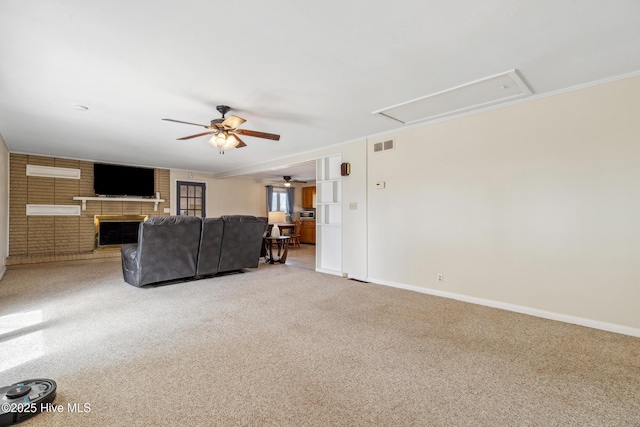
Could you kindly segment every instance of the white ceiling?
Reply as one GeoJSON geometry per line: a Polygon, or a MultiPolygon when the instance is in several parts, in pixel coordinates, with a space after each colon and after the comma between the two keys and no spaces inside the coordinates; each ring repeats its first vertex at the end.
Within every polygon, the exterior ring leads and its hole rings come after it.
{"type": "Polygon", "coordinates": [[[253,178],[265,180],[270,180],[276,183],[284,183],[284,176],[290,176],[293,181],[303,181],[310,182],[316,180],[316,165],[315,161],[301,163],[288,165],[271,169],[264,170],[246,175],[253,178]]]}
{"type": "Polygon", "coordinates": [[[293,1],[129,0],[1,0],[0,5],[0,131],[10,151],[128,164],[220,173],[403,127],[399,123],[372,112],[515,69],[536,96],[640,71],[640,0],[548,0],[524,1],[502,0],[426,0],[297,2],[293,1]],[[205,131],[199,127],[162,121],[162,117],[204,124],[220,116],[215,107],[221,103],[233,107],[231,113],[248,120],[241,128],[280,134],[280,142],[243,136],[248,147],[228,151],[222,156],[202,137],[180,142],[177,138],[205,131]],[[72,104],[88,105],[89,111],[77,111],[72,104]]]}

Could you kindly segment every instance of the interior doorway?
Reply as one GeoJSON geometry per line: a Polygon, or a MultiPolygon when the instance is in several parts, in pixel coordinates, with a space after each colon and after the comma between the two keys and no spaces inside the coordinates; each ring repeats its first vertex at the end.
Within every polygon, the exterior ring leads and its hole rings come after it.
{"type": "Polygon", "coordinates": [[[177,215],[182,215],[197,216],[202,218],[206,218],[206,187],[205,183],[190,182],[182,181],[177,181],[177,215]]]}
{"type": "MultiPolygon", "coordinates": [[[[310,188],[315,188],[316,182],[316,159],[260,172],[251,173],[245,176],[258,180],[266,186],[270,186],[283,190],[287,188],[294,188],[293,205],[293,216],[287,220],[293,222],[303,217],[306,228],[302,234],[300,248],[292,246],[288,249],[287,264],[315,270],[316,266],[316,251],[318,242],[316,238],[315,208],[315,197],[307,197],[305,201],[304,193],[308,196],[310,188]],[[305,211],[314,214],[310,216],[300,215],[305,211]],[[309,228],[313,229],[313,233],[309,233],[309,228]],[[307,200],[312,200],[311,204],[307,200]],[[303,192],[304,188],[308,189],[303,192]]],[[[266,201],[263,208],[266,216],[268,209],[266,201]]]]}

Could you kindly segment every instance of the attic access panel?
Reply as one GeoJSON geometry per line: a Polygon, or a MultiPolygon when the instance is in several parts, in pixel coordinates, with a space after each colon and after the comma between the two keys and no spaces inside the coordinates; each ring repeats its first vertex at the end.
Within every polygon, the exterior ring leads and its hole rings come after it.
{"type": "Polygon", "coordinates": [[[431,119],[439,118],[494,105],[528,96],[533,93],[518,74],[515,69],[507,72],[482,79],[393,106],[373,112],[372,114],[379,114],[405,124],[411,124],[431,119]]]}

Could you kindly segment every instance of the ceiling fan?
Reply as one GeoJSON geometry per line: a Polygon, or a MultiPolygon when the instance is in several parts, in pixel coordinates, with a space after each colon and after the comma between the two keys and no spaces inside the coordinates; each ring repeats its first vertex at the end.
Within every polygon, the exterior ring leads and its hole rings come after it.
{"type": "Polygon", "coordinates": [[[283,176],[284,184],[285,187],[290,187],[292,183],[307,183],[307,181],[295,180],[290,176],[283,176]]]}
{"type": "Polygon", "coordinates": [[[246,145],[239,137],[238,135],[248,136],[273,140],[277,141],[280,139],[280,135],[237,128],[247,120],[232,115],[227,118],[224,116],[232,109],[228,106],[224,105],[219,105],[215,108],[222,114],[222,118],[215,119],[211,120],[210,125],[205,125],[182,121],[171,119],[162,119],[162,120],[205,127],[209,131],[180,138],[177,140],[185,140],[206,135],[212,135],[211,139],[207,142],[213,146],[219,148],[220,154],[224,154],[225,149],[246,147],[246,145]]]}

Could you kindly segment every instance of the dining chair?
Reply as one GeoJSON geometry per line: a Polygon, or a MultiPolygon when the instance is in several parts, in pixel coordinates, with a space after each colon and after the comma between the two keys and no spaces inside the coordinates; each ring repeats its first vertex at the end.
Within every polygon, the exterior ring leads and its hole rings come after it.
{"type": "Polygon", "coordinates": [[[301,227],[302,221],[300,220],[296,220],[298,221],[294,221],[294,229],[293,229],[291,234],[290,235],[291,239],[290,246],[294,248],[300,248],[300,241],[301,227]]]}

